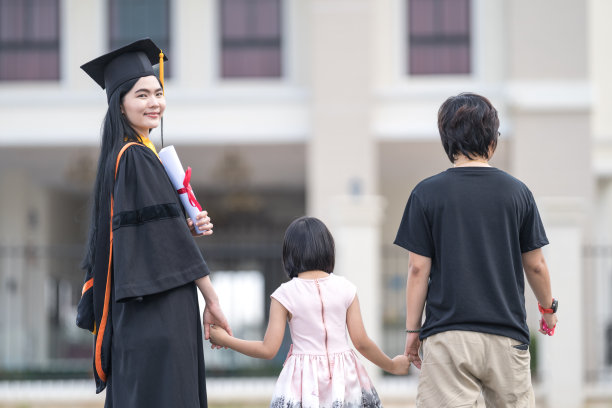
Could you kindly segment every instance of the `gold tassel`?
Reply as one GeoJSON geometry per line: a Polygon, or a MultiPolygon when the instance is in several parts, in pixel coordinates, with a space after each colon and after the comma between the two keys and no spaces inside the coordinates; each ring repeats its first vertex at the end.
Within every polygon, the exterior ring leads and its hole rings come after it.
{"type": "MultiPolygon", "coordinates": [[[[159,73],[160,81],[162,88],[162,92],[165,96],[164,77],[164,55],[162,50],[160,48],[159,59],[160,59],[159,66],[159,73]]],[[[163,118],[162,116],[160,127],[162,148],[164,147],[163,130],[163,118]]]]}
{"type": "Polygon", "coordinates": [[[162,51],[163,50],[160,50],[159,57],[159,76],[160,82],[162,86],[162,90],[164,93],[165,95],[164,84],[164,55],[162,51]]]}

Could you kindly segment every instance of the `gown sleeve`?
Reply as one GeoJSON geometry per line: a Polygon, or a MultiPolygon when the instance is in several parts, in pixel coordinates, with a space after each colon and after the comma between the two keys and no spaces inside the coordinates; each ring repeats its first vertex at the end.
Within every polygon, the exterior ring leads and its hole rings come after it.
{"type": "Polygon", "coordinates": [[[159,159],[149,148],[142,146],[131,146],[125,151],[118,166],[114,190],[114,213],[112,222],[113,234],[113,271],[115,295],[115,301],[126,301],[132,298],[158,293],[181,286],[209,274],[208,268],[187,225],[180,201],[159,159]]]}

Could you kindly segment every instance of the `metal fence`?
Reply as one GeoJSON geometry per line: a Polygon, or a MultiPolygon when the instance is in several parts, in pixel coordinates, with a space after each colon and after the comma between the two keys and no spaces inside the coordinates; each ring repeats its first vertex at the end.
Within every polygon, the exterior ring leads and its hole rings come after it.
{"type": "MultiPolygon", "coordinates": [[[[47,248],[25,247],[0,247],[0,378],[87,378],[91,371],[91,334],[77,328],[74,323],[77,303],[80,296],[83,275],[78,266],[82,251],[81,246],[56,246],[47,248]]],[[[239,315],[243,309],[255,317],[232,324],[237,336],[252,339],[261,339],[265,331],[269,306],[269,294],[286,279],[280,263],[281,244],[277,234],[275,240],[243,239],[242,243],[201,240],[200,246],[214,275],[249,273],[251,277],[261,276],[261,282],[252,289],[259,292],[257,306],[234,296],[232,302],[239,315]],[[255,313],[248,308],[258,308],[255,313]]],[[[583,248],[585,364],[585,378],[588,383],[608,383],[612,381],[612,246],[587,246],[583,248]]],[[[393,356],[404,348],[405,290],[408,259],[407,252],[395,246],[384,246],[382,250],[382,265],[380,303],[383,325],[382,349],[393,356]]],[[[256,376],[277,375],[291,342],[288,329],[285,340],[276,358],[270,361],[249,358],[230,351],[213,351],[207,348],[205,352],[208,370],[219,376],[256,376]]]]}
{"type": "MultiPolygon", "coordinates": [[[[612,246],[602,246],[591,245],[583,247],[582,265],[584,306],[583,311],[583,328],[585,347],[584,351],[585,363],[585,382],[592,384],[607,384],[612,383],[612,246]]],[[[383,292],[381,296],[385,335],[383,348],[389,353],[402,348],[405,338],[402,332],[405,319],[405,289],[408,261],[408,252],[395,246],[385,246],[383,250],[383,292]]]]}
{"type": "MultiPolygon", "coordinates": [[[[0,378],[82,378],[90,376],[92,338],[91,334],[75,326],[76,307],[81,293],[83,273],[79,268],[83,248],[77,244],[51,247],[0,247],[0,378]]],[[[262,283],[256,288],[262,292],[257,305],[247,304],[249,300],[229,295],[220,297],[231,298],[235,303],[227,309],[243,310],[245,314],[258,316],[252,321],[231,322],[236,336],[251,339],[262,339],[266,327],[271,293],[287,279],[281,267],[281,242],[268,240],[261,242],[244,238],[250,234],[244,232],[242,243],[201,241],[199,245],[213,273],[213,282],[218,276],[230,274],[244,276],[245,272],[261,276],[262,283]],[[254,314],[252,308],[260,309],[254,314]]],[[[400,248],[385,248],[381,299],[383,315],[383,340],[381,346],[389,355],[402,351],[405,339],[403,331],[405,316],[404,298],[407,257],[400,248]]],[[[221,376],[240,376],[275,375],[279,372],[291,342],[288,329],[276,359],[270,361],[254,359],[226,350],[205,350],[207,369],[221,376]]]]}
{"type": "Polygon", "coordinates": [[[584,246],[583,251],[583,290],[584,306],[583,311],[585,351],[585,374],[587,383],[612,383],[612,246],[584,246]]]}
{"type": "Polygon", "coordinates": [[[33,376],[40,378],[57,376],[69,378],[88,372],[91,366],[91,335],[75,326],[76,304],[79,298],[83,275],[78,267],[82,252],[82,246],[58,245],[46,247],[22,246],[0,247],[0,378],[10,376],[19,378],[33,376]]]}
{"type": "MultiPolygon", "coordinates": [[[[84,250],[80,245],[47,247],[0,247],[0,379],[85,378],[91,376],[92,334],[75,326],[76,308],[81,295],[84,272],[78,267],[84,250]]],[[[257,305],[249,304],[249,297],[232,296],[236,303],[226,309],[237,310],[238,315],[257,316],[256,321],[241,321],[232,325],[236,336],[253,339],[262,339],[266,326],[269,300],[266,296],[284,280],[280,259],[281,248],[279,242],[253,242],[209,244],[203,240],[200,246],[213,273],[213,283],[217,276],[235,275],[240,278],[246,275],[262,277],[256,298],[262,299],[257,305]]],[[[213,351],[206,349],[207,369],[218,375],[246,375],[250,376],[269,375],[279,371],[290,343],[289,333],[276,359],[269,361],[249,358],[230,351],[213,351]]]]}
{"type": "MultiPolygon", "coordinates": [[[[269,240],[260,241],[245,239],[246,234],[241,234],[244,240],[238,244],[229,242],[214,244],[203,240],[200,246],[212,273],[211,278],[221,301],[224,312],[230,323],[235,336],[251,340],[262,340],[266,329],[270,302],[269,296],[286,278],[281,265],[282,243],[269,240]],[[233,274],[237,279],[225,279],[230,285],[223,285],[220,278],[230,278],[233,274]],[[245,284],[253,286],[252,290],[260,293],[250,293],[245,284]]],[[[254,359],[229,350],[212,350],[205,346],[205,357],[207,370],[217,376],[274,376],[279,373],[290,345],[290,335],[287,329],[281,348],[273,360],[254,359]]]]}
{"type": "Polygon", "coordinates": [[[382,348],[389,355],[395,355],[404,351],[406,337],[405,330],[406,308],[406,299],[405,295],[408,264],[408,251],[394,245],[387,245],[382,247],[382,265],[381,284],[382,292],[379,298],[381,303],[379,308],[382,312],[383,326],[383,330],[384,334],[382,348]]]}

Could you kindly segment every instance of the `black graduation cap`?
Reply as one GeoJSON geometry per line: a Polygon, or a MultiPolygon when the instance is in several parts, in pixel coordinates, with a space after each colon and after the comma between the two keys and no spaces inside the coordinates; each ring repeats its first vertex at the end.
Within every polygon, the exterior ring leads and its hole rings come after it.
{"type": "Polygon", "coordinates": [[[145,38],[110,52],[95,59],[81,66],[82,69],[99,85],[106,90],[107,96],[107,101],[110,101],[111,96],[116,89],[122,84],[132,79],[154,75],[153,65],[160,63],[160,81],[163,88],[163,61],[167,59],[161,50],[155,44],[151,39],[145,38]]]}

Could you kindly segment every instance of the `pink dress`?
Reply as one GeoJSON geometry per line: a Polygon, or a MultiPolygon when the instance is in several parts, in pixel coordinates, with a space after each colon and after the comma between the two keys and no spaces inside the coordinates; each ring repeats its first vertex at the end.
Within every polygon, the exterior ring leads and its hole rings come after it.
{"type": "Polygon", "coordinates": [[[275,408],[331,408],[382,407],[381,402],[366,371],[348,342],[346,327],[346,319],[347,309],[355,298],[356,290],[355,286],[344,278],[331,274],[327,277],[312,280],[295,278],[281,285],[271,296],[282,304],[292,315],[289,325],[293,344],[277,381],[270,407],[275,408]]]}

